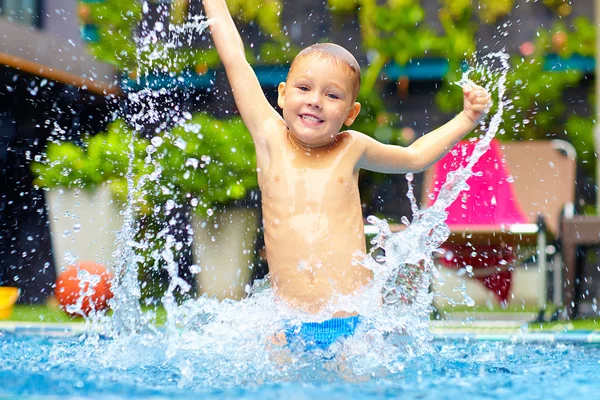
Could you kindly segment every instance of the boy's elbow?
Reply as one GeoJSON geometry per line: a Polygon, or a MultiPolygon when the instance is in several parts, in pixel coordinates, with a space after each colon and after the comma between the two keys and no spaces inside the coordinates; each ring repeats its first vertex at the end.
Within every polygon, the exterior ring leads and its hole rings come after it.
{"type": "Polygon", "coordinates": [[[407,163],[409,167],[409,172],[418,173],[422,172],[429,168],[433,164],[428,158],[425,151],[420,149],[413,148],[409,148],[409,154],[407,163]]]}

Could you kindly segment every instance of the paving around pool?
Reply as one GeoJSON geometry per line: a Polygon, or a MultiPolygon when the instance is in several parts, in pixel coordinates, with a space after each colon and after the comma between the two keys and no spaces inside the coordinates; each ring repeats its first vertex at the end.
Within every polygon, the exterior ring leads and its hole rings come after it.
{"type": "MultiPolygon", "coordinates": [[[[574,325],[570,323],[557,324],[550,328],[542,330],[535,326],[521,321],[490,320],[484,321],[450,321],[430,321],[430,330],[434,340],[471,341],[496,341],[514,343],[571,343],[575,344],[600,343],[600,322],[597,329],[576,329],[574,325]]],[[[80,335],[85,332],[87,328],[85,323],[16,322],[6,321],[0,323],[0,332],[8,332],[26,335],[41,335],[53,337],[60,337],[80,335]]]]}

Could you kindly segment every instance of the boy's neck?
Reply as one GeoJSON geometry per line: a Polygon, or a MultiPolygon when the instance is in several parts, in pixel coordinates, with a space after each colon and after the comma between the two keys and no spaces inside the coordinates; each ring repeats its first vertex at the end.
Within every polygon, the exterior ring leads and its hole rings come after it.
{"type": "Polygon", "coordinates": [[[312,151],[326,149],[330,147],[335,143],[336,139],[334,136],[331,140],[322,144],[310,145],[302,142],[296,138],[291,133],[289,128],[287,128],[287,136],[288,140],[295,149],[298,150],[310,153],[312,151]]]}

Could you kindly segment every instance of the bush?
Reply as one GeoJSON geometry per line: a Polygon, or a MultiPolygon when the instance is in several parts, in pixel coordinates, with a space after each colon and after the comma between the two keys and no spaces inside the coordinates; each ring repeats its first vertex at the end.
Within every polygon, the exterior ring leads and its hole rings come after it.
{"type": "Polygon", "coordinates": [[[241,119],[219,120],[205,113],[198,113],[182,124],[149,140],[138,136],[120,119],[113,122],[105,133],[85,138],[81,147],[71,142],[50,143],[44,158],[31,166],[36,176],[35,184],[44,188],[64,187],[91,190],[104,183],[108,184],[117,200],[125,202],[127,194],[127,171],[131,151],[128,147],[133,146],[132,174],[136,187],[135,197],[143,214],[172,200],[181,205],[188,204],[200,214],[211,208],[245,197],[248,191],[257,187],[254,148],[249,134],[241,119]]]}

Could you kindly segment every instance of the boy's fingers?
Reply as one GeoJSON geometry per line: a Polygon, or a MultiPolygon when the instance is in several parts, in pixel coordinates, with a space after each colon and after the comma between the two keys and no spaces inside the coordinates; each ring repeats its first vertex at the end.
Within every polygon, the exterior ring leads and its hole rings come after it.
{"type": "Polygon", "coordinates": [[[491,100],[490,96],[484,93],[480,93],[475,96],[473,100],[475,102],[481,103],[485,103],[491,100]]]}
{"type": "Polygon", "coordinates": [[[468,97],[471,99],[475,99],[482,98],[487,96],[487,93],[484,91],[479,91],[473,90],[475,91],[468,92],[468,97]]]}

